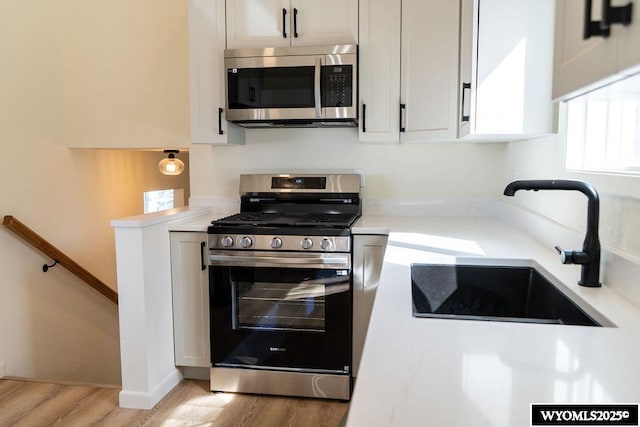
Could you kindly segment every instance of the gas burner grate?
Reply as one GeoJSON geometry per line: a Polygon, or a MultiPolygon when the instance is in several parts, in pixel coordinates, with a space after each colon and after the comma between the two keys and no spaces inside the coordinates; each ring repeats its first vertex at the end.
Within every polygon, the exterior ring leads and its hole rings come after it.
{"type": "Polygon", "coordinates": [[[272,213],[250,212],[246,212],[244,213],[239,213],[229,216],[213,221],[213,224],[218,225],[264,225],[278,216],[278,214],[272,213]]]}
{"type": "Polygon", "coordinates": [[[213,221],[213,226],[259,226],[282,227],[334,227],[347,228],[357,219],[358,215],[354,214],[330,214],[322,213],[300,214],[248,212],[242,213],[243,212],[213,221]]]}
{"type": "Polygon", "coordinates": [[[323,225],[347,227],[353,223],[357,217],[357,215],[351,214],[309,214],[296,221],[296,225],[301,226],[323,226],[323,225]]]}

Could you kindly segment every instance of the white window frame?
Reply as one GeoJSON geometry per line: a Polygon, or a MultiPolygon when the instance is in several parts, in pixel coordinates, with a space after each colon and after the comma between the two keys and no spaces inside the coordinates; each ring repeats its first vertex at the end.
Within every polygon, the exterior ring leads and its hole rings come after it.
{"type": "Polygon", "coordinates": [[[565,143],[565,170],[573,172],[602,173],[606,174],[640,176],[640,74],[635,75],[562,103],[560,107],[560,122],[562,131],[561,135],[565,143]]]}
{"type": "Polygon", "coordinates": [[[143,210],[144,214],[162,211],[176,207],[180,207],[184,206],[184,189],[180,188],[178,189],[171,189],[151,190],[143,192],[143,210]],[[157,200],[162,197],[167,197],[167,200],[161,201],[157,200]],[[155,206],[150,206],[154,203],[158,204],[155,206]],[[167,201],[170,197],[170,203],[167,201]]]}

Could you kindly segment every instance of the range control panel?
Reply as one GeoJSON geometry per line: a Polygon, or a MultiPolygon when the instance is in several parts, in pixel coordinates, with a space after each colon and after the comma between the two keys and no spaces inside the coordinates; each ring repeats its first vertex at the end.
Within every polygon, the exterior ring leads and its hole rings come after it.
{"type": "Polygon", "coordinates": [[[284,235],[280,236],[243,234],[209,234],[209,249],[264,250],[300,251],[321,252],[350,252],[350,237],[346,236],[298,236],[284,235]]]}

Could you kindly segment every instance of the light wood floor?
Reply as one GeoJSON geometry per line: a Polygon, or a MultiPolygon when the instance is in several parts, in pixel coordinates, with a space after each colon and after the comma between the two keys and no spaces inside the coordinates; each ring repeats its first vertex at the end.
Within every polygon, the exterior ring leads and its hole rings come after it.
{"type": "Polygon", "coordinates": [[[150,411],[118,408],[118,395],[120,390],[115,388],[103,388],[80,385],[69,385],[2,379],[0,383],[0,426],[109,426],[253,426],[282,427],[309,426],[330,427],[343,425],[349,403],[327,400],[292,398],[235,394],[229,393],[214,394],[208,391],[208,381],[185,380],[150,411]]]}

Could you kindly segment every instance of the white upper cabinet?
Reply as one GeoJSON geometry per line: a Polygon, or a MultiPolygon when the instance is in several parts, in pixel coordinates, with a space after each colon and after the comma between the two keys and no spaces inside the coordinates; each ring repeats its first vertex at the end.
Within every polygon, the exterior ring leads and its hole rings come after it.
{"type": "MultiPolygon", "coordinates": [[[[633,5],[633,14],[630,25],[624,25],[620,23],[610,23],[608,36],[594,34],[586,38],[587,17],[593,22],[591,26],[597,32],[603,17],[603,2],[596,0],[563,0],[556,3],[553,92],[553,99],[567,99],[637,71],[640,60],[640,4],[633,5]],[[590,16],[587,16],[586,8],[589,3],[592,7],[590,16]]],[[[608,14],[612,17],[625,9],[619,9],[633,2],[629,0],[611,0],[611,7],[618,8],[608,14]]]]}
{"type": "Polygon", "coordinates": [[[392,0],[379,1],[371,0],[360,0],[359,71],[359,118],[359,138],[361,142],[399,142],[400,70],[400,39],[401,11],[400,2],[392,0]]]}
{"type": "Polygon", "coordinates": [[[223,68],[223,60],[225,45],[225,0],[189,0],[189,63],[190,97],[191,142],[217,144],[244,143],[244,129],[225,121],[225,75],[223,68]]]}
{"type": "Polygon", "coordinates": [[[402,0],[401,70],[401,91],[400,138],[402,142],[421,142],[453,140],[457,137],[457,108],[459,53],[459,20],[460,6],[459,1],[445,0],[402,0]]]}
{"type": "Polygon", "coordinates": [[[457,134],[458,53],[459,33],[459,2],[448,0],[382,0],[360,0],[360,122],[359,137],[361,142],[422,142],[454,140],[457,134]]]}
{"type": "Polygon", "coordinates": [[[461,13],[460,71],[458,117],[459,122],[458,137],[462,139],[495,141],[521,139],[553,133],[553,107],[551,96],[553,53],[553,30],[554,0],[461,0],[461,13]]]}
{"type": "Polygon", "coordinates": [[[245,48],[278,47],[341,44],[358,44],[358,0],[229,0],[226,5],[227,45],[228,49],[245,48]]]}
{"type": "MultiPolygon", "coordinates": [[[[636,1],[632,8],[632,15],[631,22],[628,26],[614,25],[611,31],[619,32],[618,55],[618,68],[624,75],[629,75],[640,71],[640,4],[636,1]]],[[[626,0],[623,4],[628,4],[630,0],[626,0]]]]}

